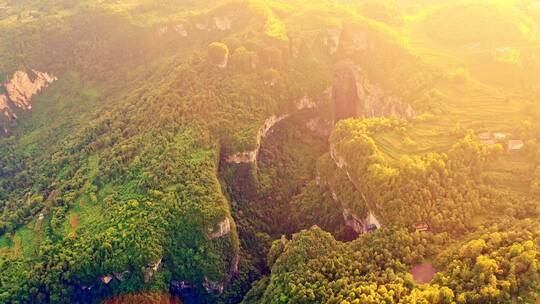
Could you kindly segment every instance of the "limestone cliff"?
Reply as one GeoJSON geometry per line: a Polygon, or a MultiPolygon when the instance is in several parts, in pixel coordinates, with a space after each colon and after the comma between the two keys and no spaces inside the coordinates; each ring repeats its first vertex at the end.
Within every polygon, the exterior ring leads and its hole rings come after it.
{"type": "Polygon", "coordinates": [[[31,101],[32,97],[57,79],[56,77],[47,73],[34,70],[27,72],[21,70],[16,72],[15,72],[11,79],[4,84],[5,89],[10,100],[15,106],[24,110],[29,110],[32,108],[31,101]]]}
{"type": "Polygon", "coordinates": [[[383,117],[390,116],[405,119],[411,119],[414,115],[414,111],[411,105],[398,96],[388,93],[379,85],[372,83],[369,78],[360,67],[350,61],[346,60],[337,64],[334,69],[334,80],[332,90],[332,98],[334,102],[335,114],[335,121],[348,118],[359,117],[383,117]]]}
{"type": "Polygon", "coordinates": [[[7,96],[3,94],[0,94],[0,113],[9,120],[13,120],[17,118],[16,114],[14,113],[9,104],[9,102],[7,96]]]}
{"type": "MultiPolygon", "coordinates": [[[[32,98],[37,94],[48,86],[57,79],[55,76],[47,73],[34,70],[26,71],[18,70],[2,85],[0,85],[0,121],[13,121],[17,119],[17,111],[28,111],[32,109],[32,98]]],[[[3,133],[8,133],[8,129],[4,126],[3,133]]]]}
{"type": "Polygon", "coordinates": [[[268,134],[272,127],[281,121],[289,116],[287,113],[282,115],[273,115],[264,121],[263,125],[262,125],[257,134],[256,141],[256,148],[252,150],[236,153],[232,155],[227,156],[225,159],[227,163],[239,164],[244,163],[256,163],[258,154],[263,138],[268,134]]]}
{"type": "Polygon", "coordinates": [[[227,218],[222,221],[218,223],[217,228],[212,228],[208,230],[207,234],[207,238],[211,240],[214,239],[222,237],[230,233],[231,229],[231,224],[229,218],[227,218]]]}
{"type": "Polygon", "coordinates": [[[334,80],[333,84],[332,95],[334,102],[334,113],[335,121],[337,121],[348,118],[360,117],[365,115],[365,110],[364,99],[361,99],[358,84],[358,78],[356,75],[352,65],[345,63],[341,63],[336,66],[334,72],[334,80]]]}

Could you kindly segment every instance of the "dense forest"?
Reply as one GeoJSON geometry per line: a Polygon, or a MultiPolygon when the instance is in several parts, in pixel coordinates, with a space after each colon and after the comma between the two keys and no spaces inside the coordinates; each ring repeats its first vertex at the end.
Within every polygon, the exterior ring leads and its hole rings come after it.
{"type": "Polygon", "coordinates": [[[435,303],[540,303],[540,3],[534,0],[461,1],[357,0],[113,0],[109,1],[29,0],[0,0],[0,303],[435,303]]]}

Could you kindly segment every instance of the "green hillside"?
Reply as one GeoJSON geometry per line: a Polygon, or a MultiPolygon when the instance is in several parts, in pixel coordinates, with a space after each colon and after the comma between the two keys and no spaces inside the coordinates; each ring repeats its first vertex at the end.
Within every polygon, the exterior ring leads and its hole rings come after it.
{"type": "Polygon", "coordinates": [[[0,0],[0,243],[0,303],[338,303],[536,303],[540,293],[540,152],[540,4],[536,1],[309,1],[215,0],[20,1],[0,0]]]}

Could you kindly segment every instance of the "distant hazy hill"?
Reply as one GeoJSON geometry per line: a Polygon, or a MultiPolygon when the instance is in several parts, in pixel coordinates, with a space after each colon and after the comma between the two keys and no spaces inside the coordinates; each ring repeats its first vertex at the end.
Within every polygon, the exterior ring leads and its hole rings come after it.
{"type": "Polygon", "coordinates": [[[184,303],[424,303],[533,303],[539,294],[539,214],[540,74],[539,5],[534,1],[283,1],[140,1],[0,1],[0,303],[90,303],[128,301],[146,303],[180,300],[184,303]],[[426,265],[429,273],[425,284],[412,274],[426,265]]]}

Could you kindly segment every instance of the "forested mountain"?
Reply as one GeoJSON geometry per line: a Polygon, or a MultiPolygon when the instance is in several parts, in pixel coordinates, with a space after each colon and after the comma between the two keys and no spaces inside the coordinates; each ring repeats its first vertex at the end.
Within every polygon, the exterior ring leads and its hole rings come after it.
{"type": "Polygon", "coordinates": [[[540,1],[531,0],[469,1],[271,0],[78,0],[0,0],[0,303],[534,303],[540,300],[540,1]]]}

